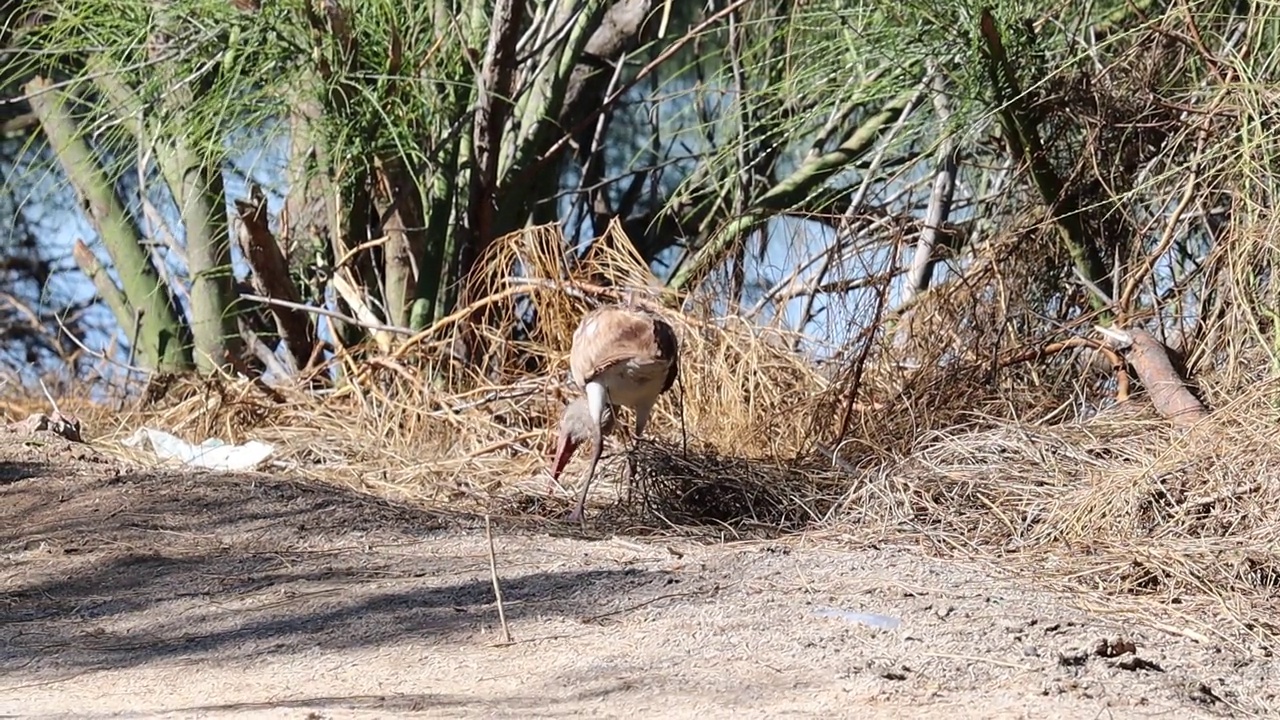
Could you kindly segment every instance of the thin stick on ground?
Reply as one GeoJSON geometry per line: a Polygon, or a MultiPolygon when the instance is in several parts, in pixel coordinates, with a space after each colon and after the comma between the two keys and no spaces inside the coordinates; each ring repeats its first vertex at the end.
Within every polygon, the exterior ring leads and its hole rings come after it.
{"type": "Polygon", "coordinates": [[[486,538],[488,543],[488,553],[492,582],[498,614],[503,635],[503,645],[510,645],[513,641],[506,618],[496,563],[496,557],[495,546],[492,533],[490,515],[486,512],[485,521],[486,538]]]}
{"type": "Polygon", "coordinates": [[[61,414],[59,406],[48,389],[43,378],[39,378],[39,384],[44,396],[49,403],[54,414],[60,416],[61,414]]]}

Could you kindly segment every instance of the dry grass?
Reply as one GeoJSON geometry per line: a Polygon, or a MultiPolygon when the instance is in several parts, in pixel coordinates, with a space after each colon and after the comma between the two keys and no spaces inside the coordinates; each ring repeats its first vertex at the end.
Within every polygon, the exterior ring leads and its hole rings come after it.
{"type": "MultiPolygon", "coordinates": [[[[613,440],[592,493],[594,522],[635,531],[692,533],[718,537],[835,529],[847,538],[915,542],[932,553],[990,559],[1110,606],[1155,601],[1168,608],[1213,609],[1190,633],[1272,643],[1280,634],[1273,622],[1280,576],[1280,450],[1276,385],[1205,387],[1216,409],[1209,422],[1177,431],[1145,410],[1142,397],[1093,415],[1068,409],[1096,380],[1081,381],[1080,363],[1064,356],[1035,368],[1014,367],[994,376],[959,362],[903,380],[873,371],[893,355],[879,344],[859,357],[868,369],[853,386],[847,369],[831,379],[791,352],[786,334],[734,319],[700,317],[696,308],[673,311],[674,299],[643,295],[649,275],[615,228],[580,266],[568,267],[557,249],[563,240],[555,229],[539,228],[495,243],[486,274],[471,290],[474,305],[386,356],[345,355],[337,360],[350,380],[328,396],[283,387],[270,391],[238,379],[176,380],[161,400],[119,414],[97,405],[75,404],[99,447],[125,455],[116,441],[143,423],[189,438],[257,439],[279,445],[278,467],[291,473],[451,510],[548,519],[567,509],[583,463],[580,456],[565,475],[569,487],[547,494],[546,459],[559,409],[574,392],[565,380],[569,342],[577,317],[593,303],[616,300],[618,287],[636,288],[636,299],[673,322],[682,342],[682,382],[658,405],[649,439],[636,450],[636,476],[624,493],[630,501],[604,500],[622,485],[624,442],[613,440]],[[463,375],[447,356],[462,341],[485,353],[485,377],[463,375]],[[466,337],[461,319],[482,312],[490,335],[466,337]],[[533,335],[512,341],[520,314],[532,312],[539,318],[533,335]],[[834,462],[828,454],[847,413],[851,421],[834,462]],[[515,264],[536,281],[508,279],[515,264]]],[[[10,415],[34,401],[13,397],[7,406],[10,415]]]]}
{"type": "Polygon", "coordinates": [[[1271,478],[1280,477],[1280,450],[1273,429],[1278,418],[1260,392],[1252,407],[1234,407],[1187,431],[1174,430],[1158,419],[1104,415],[1090,421],[1049,426],[1004,421],[982,430],[938,432],[921,439],[919,449],[909,457],[885,467],[851,487],[843,508],[851,522],[875,528],[893,528],[900,538],[915,538],[941,552],[990,557],[1017,564],[1047,582],[1110,596],[1140,597],[1183,603],[1195,597],[1248,613],[1235,616],[1260,636],[1274,637],[1275,590],[1280,586],[1277,541],[1280,537],[1280,491],[1271,478]]]}

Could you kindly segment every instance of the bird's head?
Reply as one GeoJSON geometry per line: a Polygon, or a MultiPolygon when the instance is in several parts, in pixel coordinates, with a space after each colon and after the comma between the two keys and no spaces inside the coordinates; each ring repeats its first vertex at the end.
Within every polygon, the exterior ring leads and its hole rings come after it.
{"type": "MultiPolygon", "coordinates": [[[[583,442],[593,439],[595,429],[586,398],[580,396],[565,407],[559,424],[558,435],[555,452],[551,460],[551,474],[553,479],[557,479],[578,446],[583,442]]],[[[600,431],[602,437],[613,431],[615,420],[612,406],[605,405],[600,431]]]]}

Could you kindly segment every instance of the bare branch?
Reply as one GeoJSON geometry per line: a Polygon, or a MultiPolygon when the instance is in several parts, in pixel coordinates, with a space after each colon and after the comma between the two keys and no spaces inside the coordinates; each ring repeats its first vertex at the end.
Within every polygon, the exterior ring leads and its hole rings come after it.
{"type": "Polygon", "coordinates": [[[287,349],[296,369],[305,368],[316,341],[313,323],[301,309],[301,298],[289,274],[288,264],[268,224],[265,198],[255,184],[250,190],[252,202],[236,201],[235,206],[242,226],[238,236],[242,252],[253,271],[250,280],[260,295],[288,302],[297,307],[272,304],[270,308],[279,334],[287,349]]]}
{"type": "Polygon", "coordinates": [[[949,220],[957,169],[956,144],[954,136],[947,131],[946,126],[951,114],[945,88],[945,79],[942,73],[935,73],[932,85],[934,105],[940,130],[945,133],[939,150],[940,166],[935,176],[934,186],[924,224],[913,256],[907,292],[908,299],[916,294],[927,290],[930,283],[929,270],[940,228],[949,220]]]}
{"type": "MultiPolygon", "coordinates": [[[[73,243],[72,251],[73,257],[83,273],[89,278],[95,289],[112,313],[120,327],[128,332],[136,317],[134,309],[109,275],[106,269],[82,239],[78,238],[73,243]]],[[[127,339],[132,346],[137,342],[137,338],[129,334],[127,339]]]]}
{"type": "Polygon", "coordinates": [[[511,110],[512,83],[516,61],[516,49],[525,3],[514,0],[497,0],[494,4],[491,29],[477,84],[477,103],[474,114],[472,145],[474,169],[471,175],[471,196],[469,204],[472,230],[481,245],[493,237],[494,204],[497,193],[498,172],[503,129],[511,110]]]}
{"type": "Polygon", "coordinates": [[[319,307],[291,302],[268,297],[245,293],[241,296],[245,301],[259,302],[267,305],[284,307],[336,319],[348,324],[374,331],[407,336],[411,336],[415,333],[407,328],[392,326],[376,323],[367,323],[338,312],[319,307]]]}

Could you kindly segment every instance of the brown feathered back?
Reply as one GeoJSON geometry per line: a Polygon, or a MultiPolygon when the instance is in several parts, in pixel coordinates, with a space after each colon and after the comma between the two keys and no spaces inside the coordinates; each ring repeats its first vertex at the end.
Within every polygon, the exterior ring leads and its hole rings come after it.
{"type": "Polygon", "coordinates": [[[614,402],[633,406],[632,397],[640,395],[654,397],[670,389],[678,376],[678,342],[674,331],[668,323],[644,311],[620,305],[609,305],[592,310],[584,316],[574,334],[570,360],[570,369],[576,383],[581,387],[595,380],[608,386],[614,402]]]}

